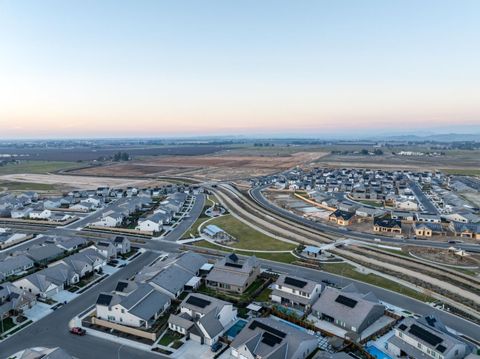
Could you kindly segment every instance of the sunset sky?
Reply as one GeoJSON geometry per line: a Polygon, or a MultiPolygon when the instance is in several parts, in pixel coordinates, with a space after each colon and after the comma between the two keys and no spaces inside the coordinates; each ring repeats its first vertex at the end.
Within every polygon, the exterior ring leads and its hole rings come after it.
{"type": "Polygon", "coordinates": [[[156,0],[71,0],[0,0],[0,138],[29,137],[87,137],[215,135],[319,135],[397,131],[480,131],[480,1],[443,0],[350,0],[289,0],[217,0],[168,1],[156,0]]]}

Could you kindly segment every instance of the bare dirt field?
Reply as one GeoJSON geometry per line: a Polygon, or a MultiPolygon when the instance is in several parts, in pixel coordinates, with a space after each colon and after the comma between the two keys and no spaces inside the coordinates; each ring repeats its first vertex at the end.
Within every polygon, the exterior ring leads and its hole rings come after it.
{"type": "Polygon", "coordinates": [[[388,154],[380,156],[350,155],[338,155],[330,154],[319,159],[317,165],[321,166],[344,167],[383,168],[424,170],[428,169],[433,170],[441,170],[448,169],[452,170],[473,169],[478,169],[480,166],[480,154],[476,151],[462,152],[460,153],[451,151],[444,156],[433,157],[423,156],[403,156],[388,154]]]}
{"type": "Polygon", "coordinates": [[[58,189],[94,189],[103,186],[109,186],[114,188],[131,186],[146,187],[154,184],[159,185],[163,184],[158,181],[144,180],[126,179],[103,177],[73,176],[48,174],[11,174],[9,175],[4,175],[0,176],[0,181],[6,181],[32,183],[39,183],[49,185],[53,185],[58,189]]]}
{"type": "Polygon", "coordinates": [[[69,173],[80,175],[123,176],[183,176],[201,179],[218,180],[237,179],[265,175],[294,167],[298,165],[302,166],[317,160],[327,154],[320,152],[298,152],[290,155],[280,156],[241,156],[225,153],[221,155],[189,156],[170,156],[150,158],[128,163],[120,163],[106,166],[89,168],[74,171],[69,173]]]}
{"type": "Polygon", "coordinates": [[[405,246],[404,250],[413,254],[418,257],[420,257],[432,261],[436,262],[450,265],[465,266],[476,266],[480,265],[480,255],[471,255],[466,257],[462,257],[456,254],[452,251],[445,249],[440,249],[423,247],[411,246],[405,246]]]}

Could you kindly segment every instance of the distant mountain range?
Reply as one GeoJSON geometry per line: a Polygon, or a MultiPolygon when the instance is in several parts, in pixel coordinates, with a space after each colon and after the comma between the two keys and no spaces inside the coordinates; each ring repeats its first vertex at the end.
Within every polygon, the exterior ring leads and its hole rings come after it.
{"type": "Polygon", "coordinates": [[[384,140],[407,141],[412,141],[416,142],[425,141],[451,142],[458,141],[480,141],[480,133],[473,134],[449,133],[447,134],[430,134],[421,136],[412,134],[413,135],[404,134],[406,135],[386,136],[379,136],[371,137],[372,140],[384,140]]]}

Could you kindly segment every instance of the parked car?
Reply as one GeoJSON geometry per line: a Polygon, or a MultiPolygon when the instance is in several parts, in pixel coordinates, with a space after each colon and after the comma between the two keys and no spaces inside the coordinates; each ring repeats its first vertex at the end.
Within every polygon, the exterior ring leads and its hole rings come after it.
{"type": "Polygon", "coordinates": [[[86,334],[86,330],[82,328],[78,327],[74,327],[70,329],[70,331],[71,333],[76,335],[83,336],[86,334]]]}
{"type": "Polygon", "coordinates": [[[222,347],[222,343],[221,343],[217,341],[216,343],[215,341],[215,343],[211,345],[211,350],[212,352],[216,352],[220,350],[222,347]]]}

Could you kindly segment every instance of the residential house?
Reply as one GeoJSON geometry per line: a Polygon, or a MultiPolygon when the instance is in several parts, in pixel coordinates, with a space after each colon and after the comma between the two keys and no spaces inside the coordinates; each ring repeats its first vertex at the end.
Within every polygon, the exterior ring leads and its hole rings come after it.
{"type": "Polygon", "coordinates": [[[250,321],[235,338],[231,344],[231,356],[241,359],[245,358],[252,359],[274,359],[278,358],[299,359],[304,359],[310,356],[318,347],[318,338],[283,322],[267,317],[269,318],[257,318],[250,321]]]}
{"type": "Polygon", "coordinates": [[[87,240],[85,238],[79,237],[53,237],[48,239],[43,243],[48,243],[57,245],[59,247],[65,251],[70,252],[76,250],[77,250],[83,247],[87,244],[87,240]]]}
{"type": "Polygon", "coordinates": [[[452,232],[453,232],[454,236],[466,238],[476,239],[480,239],[480,224],[471,223],[451,222],[450,221],[449,228],[452,232]]]}
{"type": "Polygon", "coordinates": [[[375,232],[386,233],[390,233],[401,234],[402,232],[401,222],[399,220],[393,219],[375,219],[374,222],[373,227],[373,231],[375,232]]]}
{"type": "Polygon", "coordinates": [[[63,259],[62,262],[70,266],[79,276],[81,278],[95,271],[99,271],[107,262],[107,258],[105,257],[94,249],[90,247],[84,250],[83,250],[78,253],[74,254],[63,259]]]}
{"type": "Polygon", "coordinates": [[[458,212],[452,213],[444,216],[447,220],[456,222],[467,223],[480,223],[480,216],[477,215],[473,213],[466,211],[460,211],[458,212]]]}
{"type": "Polygon", "coordinates": [[[339,225],[344,226],[350,225],[355,214],[355,213],[343,211],[339,209],[337,209],[337,210],[330,214],[329,217],[329,221],[335,223],[339,225]]]}
{"type": "MultiPolygon", "coordinates": [[[[96,303],[96,314],[97,318],[124,325],[132,327],[149,329],[152,325],[169,307],[171,303],[170,297],[163,293],[157,290],[151,285],[147,283],[133,283],[129,286],[135,287],[127,293],[101,293],[98,297],[96,303]]],[[[116,289],[123,287],[125,282],[120,282],[116,289]]]]}
{"type": "Polygon", "coordinates": [[[418,209],[418,205],[415,201],[407,199],[397,199],[397,200],[395,203],[395,208],[397,208],[401,210],[413,211],[417,211],[418,209]]]}
{"type": "Polygon", "coordinates": [[[317,300],[321,292],[322,286],[316,282],[292,276],[281,274],[273,285],[273,287],[270,298],[272,302],[291,307],[300,307],[302,310],[310,308],[313,303],[317,300]]]}
{"type": "Polygon", "coordinates": [[[54,260],[57,259],[64,254],[64,250],[55,244],[46,244],[44,245],[32,246],[24,253],[30,258],[37,264],[41,265],[45,265],[54,260]]]}
{"type": "Polygon", "coordinates": [[[158,232],[162,231],[163,225],[169,223],[170,219],[169,215],[165,213],[160,212],[156,212],[146,217],[139,219],[136,229],[141,231],[150,232],[158,232]]]}
{"type": "Polygon", "coordinates": [[[360,217],[368,218],[372,218],[381,217],[385,214],[385,211],[379,208],[361,207],[356,210],[355,214],[360,217]]]}
{"type": "Polygon", "coordinates": [[[79,282],[80,278],[79,274],[75,272],[73,268],[63,262],[58,262],[44,269],[37,273],[44,275],[47,279],[56,284],[64,288],[79,282]]]}
{"type": "Polygon", "coordinates": [[[98,241],[94,246],[95,249],[103,256],[107,258],[107,260],[116,258],[117,254],[117,249],[115,245],[111,242],[105,241],[98,241]]]}
{"type": "Polygon", "coordinates": [[[441,223],[416,223],[413,225],[413,229],[416,237],[424,237],[429,238],[433,236],[431,235],[445,235],[445,231],[444,231],[442,226],[441,223]]]}
{"type": "Polygon", "coordinates": [[[3,231],[5,232],[0,232],[0,249],[3,249],[9,247],[26,240],[29,236],[27,234],[19,233],[14,233],[10,231],[3,231]]]}
{"type": "Polygon", "coordinates": [[[3,259],[0,263],[0,280],[3,280],[9,277],[14,275],[18,275],[26,272],[34,267],[34,261],[28,257],[22,254],[14,256],[8,256],[3,259]]]}
{"type": "Polygon", "coordinates": [[[415,214],[415,218],[417,222],[428,223],[441,223],[441,219],[439,215],[434,214],[422,213],[418,213],[418,212],[415,214]]]}
{"type": "Polygon", "coordinates": [[[194,289],[198,288],[200,284],[200,279],[190,272],[178,266],[172,265],[165,268],[159,273],[151,279],[150,284],[160,291],[166,294],[172,298],[177,298],[186,288],[188,284],[194,289]]]}
{"type": "Polygon", "coordinates": [[[185,335],[189,338],[203,344],[211,345],[218,341],[218,338],[236,321],[237,311],[232,304],[200,293],[191,293],[180,303],[180,313],[169,315],[168,325],[170,329],[185,335]]]}
{"type": "Polygon", "coordinates": [[[213,269],[206,277],[206,285],[211,288],[223,291],[233,292],[241,294],[256,280],[260,272],[260,265],[255,256],[252,256],[245,259],[241,259],[234,253],[232,253],[217,261],[213,269]]]}
{"type": "Polygon", "coordinates": [[[52,212],[48,209],[44,209],[42,210],[34,210],[29,213],[29,218],[32,219],[44,220],[48,220],[51,218],[52,214],[52,212]]]}
{"type": "Polygon", "coordinates": [[[4,319],[10,316],[15,315],[29,308],[37,302],[35,296],[29,293],[24,290],[18,288],[9,282],[4,283],[0,284],[0,319],[4,319]]]}
{"type": "Polygon", "coordinates": [[[221,243],[230,242],[235,240],[235,238],[219,227],[215,225],[206,225],[202,230],[203,233],[207,236],[212,239],[216,242],[221,243]]]}
{"type": "Polygon", "coordinates": [[[120,225],[128,214],[125,211],[116,209],[118,210],[112,210],[107,212],[103,214],[102,218],[98,221],[97,221],[91,224],[94,226],[103,227],[116,227],[120,225]]]}
{"type": "Polygon", "coordinates": [[[453,359],[462,359],[472,352],[472,346],[468,344],[450,332],[436,317],[429,316],[418,319],[410,317],[405,318],[394,330],[394,335],[388,339],[386,345],[389,352],[397,357],[420,358],[428,357],[430,358],[453,359]]]}
{"type": "Polygon", "coordinates": [[[63,288],[63,284],[57,284],[52,280],[45,275],[40,272],[36,272],[20,279],[12,283],[17,287],[35,295],[44,298],[50,298],[61,291],[63,288]]]}
{"type": "Polygon", "coordinates": [[[131,243],[129,239],[123,236],[116,236],[113,242],[114,245],[116,249],[117,254],[119,254],[123,255],[129,253],[131,250],[131,243]]]}
{"type": "Polygon", "coordinates": [[[359,292],[353,284],[342,289],[338,289],[333,287],[327,286],[317,301],[313,304],[312,309],[314,316],[321,320],[328,322],[346,331],[346,336],[353,340],[371,325],[384,315],[385,308],[372,293],[363,294],[359,292]]]}

